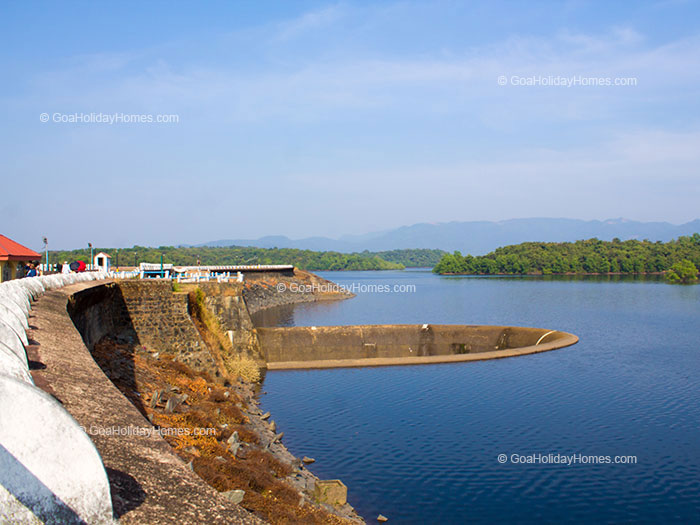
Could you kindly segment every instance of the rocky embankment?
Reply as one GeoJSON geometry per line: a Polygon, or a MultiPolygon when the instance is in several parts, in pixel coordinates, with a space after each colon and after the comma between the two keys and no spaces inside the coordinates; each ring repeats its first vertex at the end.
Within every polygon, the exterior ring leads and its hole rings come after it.
{"type": "Polygon", "coordinates": [[[304,462],[294,457],[282,443],[283,436],[269,415],[261,412],[256,398],[257,384],[237,380],[223,384],[214,380],[205,372],[198,372],[167,355],[155,354],[104,338],[94,347],[93,356],[98,364],[129,401],[148,419],[190,469],[225,498],[271,523],[345,524],[363,523],[349,504],[333,506],[319,502],[315,488],[318,480],[306,467],[304,462]]]}
{"type": "Polygon", "coordinates": [[[190,469],[226,499],[270,523],[363,523],[348,503],[330,505],[319,493],[320,481],[307,467],[311,460],[304,461],[293,456],[283,444],[284,434],[269,414],[263,414],[256,399],[261,384],[240,371],[261,363],[250,356],[262,354],[248,313],[282,305],[353,297],[333,283],[309,273],[296,270],[293,276],[266,274],[247,276],[245,283],[209,283],[171,286],[161,282],[114,283],[118,287],[109,293],[87,289],[90,300],[78,299],[71,313],[98,365],[123,394],[153,425],[190,469]],[[159,320],[160,315],[184,311],[192,319],[175,324],[159,320]],[[107,313],[115,326],[105,328],[101,321],[107,313]],[[193,352],[208,359],[193,360],[188,357],[193,352]],[[206,367],[199,366],[200,361],[209,363],[206,367]]]}
{"type": "Polygon", "coordinates": [[[254,314],[264,309],[298,303],[345,299],[354,297],[354,294],[347,292],[337,284],[306,271],[295,269],[294,276],[254,276],[246,277],[243,293],[249,314],[254,314]]]}

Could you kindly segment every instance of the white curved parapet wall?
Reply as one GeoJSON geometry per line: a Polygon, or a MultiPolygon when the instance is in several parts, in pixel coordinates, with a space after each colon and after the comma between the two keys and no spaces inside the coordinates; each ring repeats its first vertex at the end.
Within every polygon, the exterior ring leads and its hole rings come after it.
{"type": "Polygon", "coordinates": [[[25,347],[29,343],[26,332],[32,303],[44,293],[71,284],[108,278],[105,272],[86,272],[26,278],[0,283],[0,523],[114,523],[109,484],[103,464],[90,438],[66,410],[52,398],[34,385],[29,369],[25,347]]]}

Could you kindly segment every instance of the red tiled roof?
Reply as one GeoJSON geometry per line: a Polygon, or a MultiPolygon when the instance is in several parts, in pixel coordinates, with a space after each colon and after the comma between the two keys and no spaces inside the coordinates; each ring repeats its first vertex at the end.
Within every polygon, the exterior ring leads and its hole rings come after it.
{"type": "Polygon", "coordinates": [[[0,234],[0,260],[17,260],[22,261],[37,260],[41,258],[41,255],[30,249],[0,234]]]}

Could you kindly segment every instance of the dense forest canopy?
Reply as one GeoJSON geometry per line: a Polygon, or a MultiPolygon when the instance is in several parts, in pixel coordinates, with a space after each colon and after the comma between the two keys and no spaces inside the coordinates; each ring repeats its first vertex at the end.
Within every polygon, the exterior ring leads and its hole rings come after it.
{"type": "MultiPolygon", "coordinates": [[[[330,270],[389,270],[420,266],[433,267],[446,252],[439,250],[420,249],[410,250],[396,250],[384,252],[341,253],[328,251],[324,252],[286,248],[224,247],[151,247],[136,246],[123,249],[94,248],[93,253],[104,252],[111,256],[112,266],[132,266],[141,262],[160,263],[162,253],[165,263],[192,266],[196,265],[291,264],[300,269],[315,271],[330,270]]],[[[51,264],[67,261],[81,260],[88,261],[90,257],[90,249],[67,251],[50,251],[49,255],[51,264]]]]}
{"type": "Polygon", "coordinates": [[[617,239],[608,242],[594,239],[560,243],[546,243],[528,242],[516,245],[502,247],[484,256],[463,256],[458,252],[446,254],[434,268],[433,272],[441,274],[475,274],[479,275],[500,274],[595,274],[612,273],[631,274],[663,272],[670,269],[673,265],[683,260],[691,261],[695,266],[700,266],[700,234],[696,233],[666,243],[634,240],[621,241],[617,239]]]}
{"type": "MultiPolygon", "coordinates": [[[[395,249],[397,250],[374,252],[374,254],[387,261],[401,264],[406,267],[410,267],[433,268],[447,252],[437,249],[395,249]]],[[[362,252],[365,253],[372,253],[370,252],[362,252]]]]}

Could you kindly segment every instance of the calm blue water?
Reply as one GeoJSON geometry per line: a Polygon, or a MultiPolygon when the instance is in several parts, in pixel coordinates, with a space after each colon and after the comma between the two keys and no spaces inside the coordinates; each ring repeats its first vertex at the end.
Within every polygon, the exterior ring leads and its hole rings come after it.
{"type": "Polygon", "coordinates": [[[544,354],[484,362],[363,369],[269,372],[265,380],[262,405],[271,411],[292,453],[317,458],[312,470],[322,478],[340,478],[349,486],[349,500],[370,523],[382,512],[393,523],[541,523],[700,522],[700,286],[671,286],[658,281],[561,280],[440,277],[425,271],[326,273],[321,275],[339,283],[416,284],[416,293],[361,294],[348,301],[299,305],[266,316],[265,324],[301,325],[433,323],[521,325],[565,330],[580,336],[578,345],[544,354]],[[637,455],[638,464],[499,464],[498,454],[637,455]]]}

